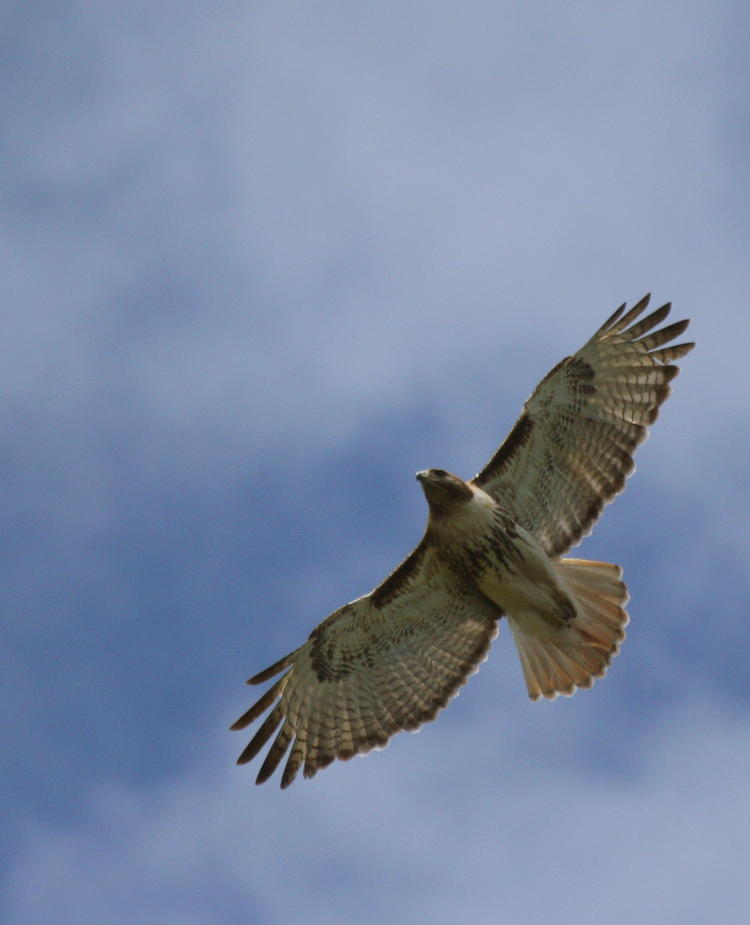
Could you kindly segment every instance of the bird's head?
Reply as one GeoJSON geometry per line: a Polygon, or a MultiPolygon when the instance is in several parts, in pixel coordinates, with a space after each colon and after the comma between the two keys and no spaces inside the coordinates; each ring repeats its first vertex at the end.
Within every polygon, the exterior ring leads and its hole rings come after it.
{"type": "Polygon", "coordinates": [[[469,501],[473,496],[472,488],[462,479],[442,469],[428,469],[416,473],[416,477],[422,487],[432,513],[436,514],[447,513],[452,509],[469,501]]]}

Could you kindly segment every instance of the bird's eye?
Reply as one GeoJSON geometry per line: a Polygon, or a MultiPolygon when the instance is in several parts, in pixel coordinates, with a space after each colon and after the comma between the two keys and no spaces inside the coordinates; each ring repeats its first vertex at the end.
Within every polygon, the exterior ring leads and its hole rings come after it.
{"type": "Polygon", "coordinates": [[[448,474],[445,470],[441,469],[433,469],[432,471],[433,475],[440,478],[444,477],[448,474]]]}

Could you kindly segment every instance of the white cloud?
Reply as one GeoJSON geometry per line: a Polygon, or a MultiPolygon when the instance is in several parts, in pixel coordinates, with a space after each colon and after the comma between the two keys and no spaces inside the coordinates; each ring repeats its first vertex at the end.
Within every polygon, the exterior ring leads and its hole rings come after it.
{"type": "Polygon", "coordinates": [[[747,220],[740,125],[748,82],[734,4],[520,5],[428,5],[180,4],[160,3],[62,7],[16,23],[3,125],[10,181],[0,228],[0,268],[6,288],[0,381],[6,397],[6,611],[20,638],[14,658],[14,752],[43,767],[52,740],[66,781],[58,789],[71,814],[56,825],[35,793],[12,879],[15,921],[148,922],[453,920],[576,921],[738,921],[749,736],[746,721],[723,704],[730,683],[740,690],[747,590],[745,313],[747,220]],[[232,770],[228,745],[201,734],[192,708],[108,787],[91,781],[116,762],[100,728],[148,715],[199,676],[204,691],[221,660],[201,661],[223,633],[227,648],[272,658],[332,606],[379,578],[418,535],[423,507],[410,473],[428,464],[474,473],[501,440],[539,376],[592,332],[621,299],[635,300],[648,288],[692,319],[697,345],[639,461],[639,473],[582,553],[622,561],[633,593],[631,637],[609,678],[587,697],[528,712],[509,638],[502,639],[468,695],[417,741],[402,736],[382,755],[336,769],[287,793],[251,788],[247,772],[232,770]],[[213,756],[155,784],[176,734],[213,756]],[[160,670],[151,674],[128,662],[144,624],[160,670]],[[80,718],[83,677],[112,715],[80,718]],[[195,503],[206,517],[179,517],[195,503]],[[165,557],[146,563],[163,538],[165,557]]]}
{"type": "MultiPolygon", "coordinates": [[[[11,924],[16,925],[54,920],[170,923],[248,920],[368,923],[387,920],[448,922],[466,918],[479,923],[497,921],[497,916],[534,925],[552,917],[586,923],[704,921],[716,915],[729,925],[743,921],[744,871],[747,844],[743,821],[749,810],[746,782],[750,768],[750,724],[709,698],[692,696],[668,711],[624,769],[603,775],[587,766],[586,746],[573,764],[550,741],[540,750],[532,730],[523,728],[524,715],[539,707],[483,704],[481,719],[435,727],[417,738],[402,736],[385,753],[322,772],[314,782],[296,784],[288,791],[252,787],[246,768],[219,772],[205,764],[149,793],[123,784],[99,787],[89,802],[84,825],[67,831],[36,825],[29,830],[11,880],[11,924]]],[[[616,723],[607,734],[618,737],[616,723]]]]}
{"type": "MultiPolygon", "coordinates": [[[[20,342],[3,375],[23,378],[29,401],[36,402],[42,369],[61,383],[49,402],[83,401],[107,377],[155,423],[147,438],[177,444],[181,458],[206,430],[212,447],[225,438],[234,453],[273,452],[295,440],[323,453],[357,436],[362,417],[430,400],[447,428],[466,405],[466,393],[503,395],[503,420],[510,420],[520,400],[547,366],[534,362],[549,344],[550,364],[585,338],[621,297],[633,300],[651,285],[694,315],[708,309],[707,266],[726,266],[717,299],[731,306],[738,302],[739,262],[732,268],[716,224],[728,233],[715,165],[726,147],[721,116],[732,103],[714,63],[722,37],[707,12],[696,6],[686,19],[648,14],[650,29],[639,28],[647,7],[634,6],[610,21],[589,4],[572,5],[541,31],[537,14],[509,7],[458,14],[448,6],[436,6],[428,22],[398,5],[394,20],[298,10],[290,17],[263,6],[248,14],[191,7],[164,31],[170,4],[135,9],[113,30],[102,17],[80,18],[72,39],[90,46],[97,93],[70,93],[68,109],[46,114],[50,133],[36,136],[23,180],[56,190],[65,207],[35,215],[46,227],[44,290],[30,284],[40,259],[38,237],[13,243],[6,266],[27,281],[18,287],[20,342]],[[155,276],[174,286],[166,305],[155,276]],[[458,399],[444,396],[446,376],[458,399]],[[517,396],[511,387],[517,376],[525,382],[517,396]],[[101,357],[118,353],[110,370],[101,357]]],[[[712,309],[713,327],[722,333],[723,379],[707,391],[721,390],[727,417],[735,417],[741,367],[738,339],[725,336],[737,313],[712,309]]],[[[707,410],[705,375],[696,354],[693,377],[705,385],[698,406],[707,410]]]]}

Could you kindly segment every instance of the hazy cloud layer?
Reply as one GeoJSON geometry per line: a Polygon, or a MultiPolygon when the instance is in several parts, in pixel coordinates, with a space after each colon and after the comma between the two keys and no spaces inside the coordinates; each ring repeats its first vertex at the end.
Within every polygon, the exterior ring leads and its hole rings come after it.
{"type": "Polygon", "coordinates": [[[741,4],[411,4],[159,3],[20,5],[5,21],[0,267],[5,283],[0,369],[2,391],[3,579],[6,789],[15,795],[1,843],[11,921],[234,922],[434,920],[510,921],[743,922],[742,820],[750,752],[745,632],[748,595],[746,313],[748,228],[746,10],[741,4]],[[627,490],[583,547],[583,555],[621,562],[632,594],[629,640],[607,679],[588,694],[547,706],[527,705],[510,638],[503,632],[488,663],[428,734],[400,737],[381,755],[335,768],[282,794],[231,765],[242,742],[223,730],[249,702],[241,680],[295,646],[328,611],[374,586],[419,539],[426,511],[412,473],[431,464],[472,475],[493,451],[543,372],[586,340],[618,303],[649,290],[688,317],[697,342],[627,490]]]}

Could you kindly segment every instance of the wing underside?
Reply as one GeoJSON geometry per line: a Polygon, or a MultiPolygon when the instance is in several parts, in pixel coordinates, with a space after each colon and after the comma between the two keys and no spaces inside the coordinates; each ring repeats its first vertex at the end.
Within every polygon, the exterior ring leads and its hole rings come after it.
{"type": "Polygon", "coordinates": [[[623,304],[576,354],[564,359],[540,382],[504,443],[473,481],[506,508],[516,519],[537,536],[546,552],[553,557],[562,554],[589,532],[607,502],[622,490],[625,480],[634,467],[633,454],[670,392],[669,384],[679,371],[674,362],[692,349],[693,343],[668,344],[684,332],[689,322],[685,320],[654,330],[670,313],[669,303],[638,321],[649,302],[648,295],[627,312],[623,304]]]}
{"type": "Polygon", "coordinates": [[[257,684],[283,672],[270,688],[231,728],[242,730],[270,708],[270,712],[237,762],[248,763],[275,736],[257,777],[257,784],[268,779],[288,752],[280,786],[289,786],[302,766],[306,778],[332,762],[384,746],[395,732],[414,729],[434,718],[486,656],[501,612],[449,569],[425,542],[374,592],[343,607],[321,623],[304,645],[249,681],[257,684]]]}

